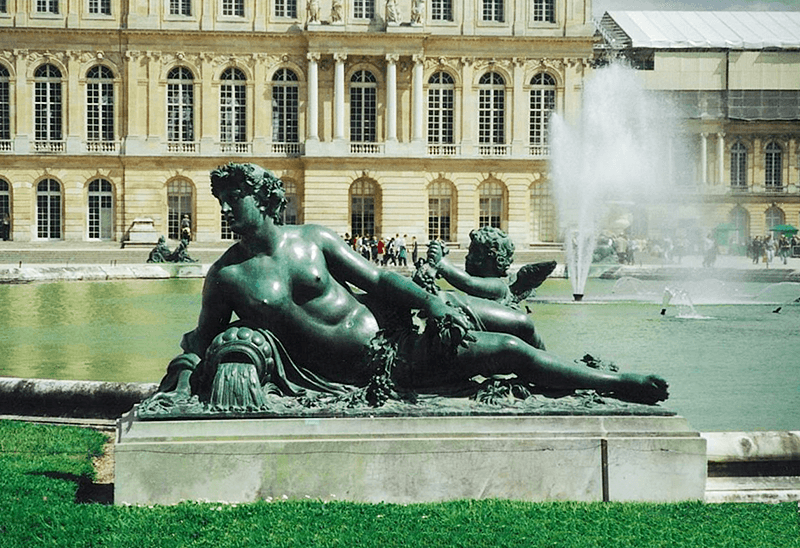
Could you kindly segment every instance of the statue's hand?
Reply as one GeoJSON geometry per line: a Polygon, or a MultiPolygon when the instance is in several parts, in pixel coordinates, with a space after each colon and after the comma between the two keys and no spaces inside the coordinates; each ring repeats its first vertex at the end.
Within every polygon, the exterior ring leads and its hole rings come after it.
{"type": "Polygon", "coordinates": [[[445,255],[447,255],[448,251],[440,242],[436,241],[431,241],[428,245],[427,256],[426,256],[428,264],[434,266],[438,265],[445,255]]]}

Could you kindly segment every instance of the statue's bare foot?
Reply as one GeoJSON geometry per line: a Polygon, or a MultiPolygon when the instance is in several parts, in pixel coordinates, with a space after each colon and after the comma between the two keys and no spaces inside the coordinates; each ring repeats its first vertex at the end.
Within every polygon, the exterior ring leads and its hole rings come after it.
{"type": "Polygon", "coordinates": [[[626,401],[651,405],[667,399],[669,395],[668,390],[668,383],[661,377],[654,375],[642,375],[630,373],[625,373],[620,375],[618,385],[612,392],[613,397],[626,401]]]}

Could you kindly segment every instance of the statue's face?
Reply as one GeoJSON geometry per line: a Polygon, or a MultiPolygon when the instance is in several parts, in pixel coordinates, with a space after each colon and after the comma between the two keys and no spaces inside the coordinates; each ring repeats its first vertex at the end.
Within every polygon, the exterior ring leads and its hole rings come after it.
{"type": "Polygon", "coordinates": [[[246,192],[238,187],[229,187],[220,192],[219,199],[222,213],[225,217],[231,230],[239,234],[243,234],[251,232],[257,228],[265,221],[254,195],[246,192]]]}
{"type": "Polygon", "coordinates": [[[468,253],[465,259],[465,271],[472,276],[483,277],[497,277],[501,275],[497,272],[496,262],[494,256],[489,252],[485,246],[472,241],[470,244],[468,253]]]}

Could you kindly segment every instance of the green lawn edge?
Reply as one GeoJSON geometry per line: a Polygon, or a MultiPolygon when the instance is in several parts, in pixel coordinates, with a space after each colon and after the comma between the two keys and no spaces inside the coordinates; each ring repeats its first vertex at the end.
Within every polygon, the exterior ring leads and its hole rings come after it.
{"type": "Polygon", "coordinates": [[[700,502],[665,504],[629,503],[584,503],[562,502],[538,503],[498,500],[466,500],[429,504],[371,504],[307,500],[266,502],[244,504],[184,503],[172,506],[119,506],[82,502],[78,492],[95,478],[91,459],[101,454],[107,435],[80,427],[40,425],[0,420],[0,548],[65,547],[298,547],[521,547],[558,546],[581,547],[800,547],[800,508],[797,503],[767,504],[707,504],[700,502]]]}

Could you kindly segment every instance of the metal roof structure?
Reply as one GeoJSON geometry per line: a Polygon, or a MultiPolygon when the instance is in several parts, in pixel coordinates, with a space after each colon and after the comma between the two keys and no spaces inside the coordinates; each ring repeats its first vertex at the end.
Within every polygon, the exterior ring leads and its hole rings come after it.
{"type": "Polygon", "coordinates": [[[665,49],[710,48],[747,50],[770,49],[800,49],[800,12],[778,12],[772,11],[750,12],[718,11],[610,11],[605,13],[598,25],[599,30],[612,48],[640,48],[665,49]]]}

